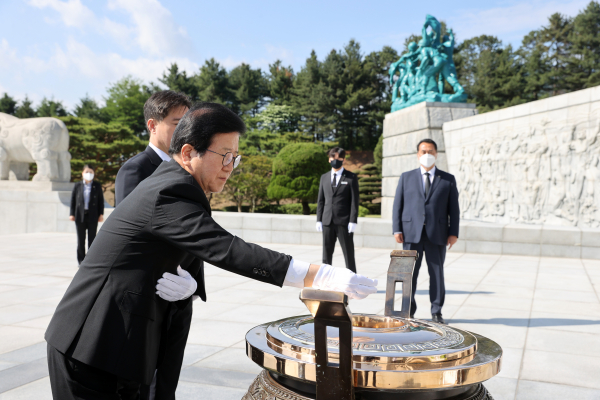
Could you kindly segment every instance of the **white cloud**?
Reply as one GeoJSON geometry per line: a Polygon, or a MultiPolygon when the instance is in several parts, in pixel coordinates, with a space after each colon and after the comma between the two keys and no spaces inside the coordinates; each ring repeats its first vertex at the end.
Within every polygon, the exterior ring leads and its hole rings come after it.
{"type": "Polygon", "coordinates": [[[109,8],[116,10],[122,10],[128,13],[133,23],[136,40],[141,49],[148,54],[161,56],[168,55],[189,55],[193,48],[191,41],[184,28],[178,25],[175,21],[171,13],[156,0],[109,0],[109,8]]]}
{"type": "Polygon", "coordinates": [[[504,7],[499,7],[482,10],[469,10],[461,9],[457,11],[457,16],[448,18],[449,25],[455,28],[460,37],[460,41],[477,35],[486,34],[498,36],[506,42],[520,42],[523,34],[547,24],[549,16],[557,12],[571,16],[575,15],[588,4],[590,0],[550,1],[531,0],[515,2],[504,7]]]}

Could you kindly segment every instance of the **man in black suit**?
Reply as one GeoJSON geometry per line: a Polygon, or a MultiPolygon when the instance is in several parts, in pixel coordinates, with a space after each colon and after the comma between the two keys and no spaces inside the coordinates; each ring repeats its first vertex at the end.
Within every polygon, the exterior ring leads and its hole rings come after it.
{"type": "MultiPolygon", "coordinates": [[[[171,159],[168,152],[174,131],[178,123],[191,106],[191,102],[185,94],[167,90],[153,94],[146,102],[144,106],[144,115],[150,139],[148,147],[142,152],[131,158],[120,168],[116,178],[115,187],[115,206],[119,205],[142,181],[152,175],[161,163],[171,159]]],[[[162,339],[163,344],[168,350],[163,352],[164,356],[159,361],[157,370],[151,385],[141,385],[140,392],[141,400],[166,399],[174,398],[183,359],[188,330],[180,328],[187,326],[191,323],[192,311],[192,305],[190,302],[185,308],[171,307],[167,325],[167,332],[162,339]]]]}
{"type": "Polygon", "coordinates": [[[91,247],[96,235],[98,223],[103,221],[104,205],[104,199],[101,183],[94,181],[94,169],[91,165],[85,164],[82,173],[82,181],[75,183],[72,193],[70,208],[70,221],[75,221],[78,242],[77,247],[77,260],[80,265],[85,256],[85,243],[86,231],[88,238],[88,248],[91,247]]]}
{"type": "MultiPolygon", "coordinates": [[[[137,399],[139,383],[151,384],[158,361],[168,349],[163,346],[162,336],[165,332],[171,307],[186,308],[195,294],[206,301],[202,263],[206,261],[220,268],[266,283],[296,287],[311,286],[319,289],[342,291],[352,298],[363,298],[376,291],[377,282],[343,269],[304,263],[289,256],[248,243],[224,230],[212,219],[207,194],[221,191],[234,168],[239,164],[238,146],[239,136],[246,130],[243,121],[227,107],[213,103],[200,103],[191,108],[175,129],[169,152],[173,159],[160,165],[152,176],[146,179],[115,209],[98,234],[97,238],[58,306],[46,332],[49,372],[53,397],[60,400],[89,399],[137,399]]],[[[188,331],[189,325],[179,328],[188,331]]]]}
{"type": "Polygon", "coordinates": [[[347,268],[356,273],[353,236],[357,224],[359,201],[359,193],[358,178],[355,174],[344,169],[343,164],[345,156],[345,150],[339,147],[329,150],[328,155],[332,170],[322,175],[320,183],[317,206],[317,231],[323,231],[323,263],[331,265],[336,240],[339,239],[347,268]]]}
{"type": "Polygon", "coordinates": [[[115,206],[125,199],[138,185],[142,181],[151,175],[162,162],[171,160],[168,152],[174,130],[181,119],[191,106],[191,102],[185,94],[166,90],[153,94],[146,102],[144,106],[144,114],[150,139],[148,147],[142,152],[129,159],[118,171],[115,183],[115,206]]]}
{"type": "Polygon", "coordinates": [[[446,253],[446,245],[449,249],[458,241],[460,213],[456,181],[454,176],[435,167],[437,156],[437,145],[432,139],[423,139],[417,146],[420,168],[406,172],[400,176],[393,207],[393,232],[397,243],[403,243],[404,250],[417,250],[418,256],[414,269],[412,289],[411,319],[416,311],[415,293],[424,251],[426,253],[430,282],[429,290],[432,318],[434,322],[445,323],[442,316],[442,308],[445,298],[445,288],[443,267],[446,253]]]}

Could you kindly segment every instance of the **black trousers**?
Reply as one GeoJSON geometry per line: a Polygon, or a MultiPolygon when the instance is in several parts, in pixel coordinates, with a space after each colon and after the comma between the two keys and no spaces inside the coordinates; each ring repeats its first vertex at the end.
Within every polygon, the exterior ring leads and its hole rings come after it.
{"type": "Polygon", "coordinates": [[[117,377],[117,376],[80,362],[64,355],[49,344],[47,348],[49,374],[52,394],[54,400],[139,400],[139,383],[117,377]]]}
{"type": "Polygon", "coordinates": [[[94,240],[97,232],[98,220],[91,221],[88,215],[87,210],[84,214],[84,222],[75,221],[76,227],[78,244],[77,245],[77,260],[80,265],[86,255],[85,248],[85,243],[86,231],[88,238],[88,250],[94,240]]]}
{"type": "Polygon", "coordinates": [[[430,282],[429,293],[431,305],[431,314],[440,314],[445,300],[445,287],[443,266],[445,261],[446,249],[446,245],[438,245],[431,242],[428,238],[425,228],[423,228],[421,239],[419,243],[403,243],[404,250],[417,250],[418,256],[414,269],[412,287],[411,316],[415,313],[417,307],[415,299],[415,295],[417,284],[417,280],[423,257],[423,252],[426,253],[428,272],[430,277],[430,282]]]}
{"type": "Polygon", "coordinates": [[[180,308],[172,303],[170,307],[168,320],[165,323],[165,331],[162,336],[158,363],[153,382],[150,386],[146,385],[142,385],[140,389],[140,400],[175,400],[175,394],[178,383],[184,355],[185,348],[191,324],[193,307],[191,299],[184,308],[180,308]]]}
{"type": "Polygon", "coordinates": [[[323,263],[331,265],[336,239],[339,239],[347,268],[356,274],[356,268],[354,250],[353,233],[348,233],[348,225],[338,225],[333,224],[329,225],[323,225],[323,263]]]}

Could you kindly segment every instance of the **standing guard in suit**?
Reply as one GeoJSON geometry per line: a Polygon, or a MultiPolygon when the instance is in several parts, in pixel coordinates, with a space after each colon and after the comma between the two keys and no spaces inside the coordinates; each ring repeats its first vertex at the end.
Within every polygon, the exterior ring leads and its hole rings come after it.
{"type": "MultiPolygon", "coordinates": [[[[377,291],[377,281],[340,268],[310,264],[245,241],[223,229],[212,219],[207,194],[221,191],[233,170],[240,163],[239,136],[245,132],[244,122],[227,107],[214,103],[198,103],[186,113],[175,130],[169,151],[172,160],[161,164],[153,175],[144,180],[114,211],[99,232],[94,245],[81,265],[54,313],[45,335],[48,345],[48,366],[53,397],[58,400],[109,399],[129,400],[139,398],[139,384],[151,384],[159,359],[171,349],[164,346],[163,334],[167,331],[171,307],[183,309],[189,306],[194,295],[206,301],[203,262],[249,278],[279,286],[306,287],[345,292],[350,298],[361,299],[377,291]]],[[[190,325],[177,326],[187,335],[190,325]]]]}
{"type": "Polygon", "coordinates": [[[329,150],[328,155],[332,170],[321,176],[317,207],[317,221],[316,230],[323,233],[323,263],[331,264],[336,241],[339,239],[347,268],[356,273],[353,236],[357,224],[359,201],[359,193],[358,178],[355,174],[344,169],[343,164],[345,156],[345,150],[339,147],[329,150]]]}
{"type": "Polygon", "coordinates": [[[103,221],[104,205],[104,199],[101,183],[94,181],[94,168],[90,165],[85,163],[82,173],[82,181],[75,183],[72,193],[70,208],[70,221],[74,221],[76,226],[78,244],[77,245],[77,260],[80,265],[85,256],[85,244],[86,232],[88,239],[88,248],[91,246],[96,236],[98,223],[103,221]]]}
{"type": "Polygon", "coordinates": [[[397,243],[403,243],[404,250],[417,250],[418,256],[414,269],[412,286],[411,319],[416,311],[415,293],[417,286],[417,280],[423,257],[423,251],[427,256],[427,263],[430,280],[429,292],[433,322],[443,323],[442,310],[445,298],[444,266],[447,245],[449,249],[458,241],[460,213],[456,181],[454,176],[435,167],[437,156],[437,145],[431,138],[419,141],[417,148],[420,168],[403,173],[399,179],[393,206],[393,232],[397,243]]]}
{"type": "MultiPolygon", "coordinates": [[[[128,160],[119,170],[115,184],[115,207],[119,204],[144,180],[154,173],[162,162],[172,160],[168,153],[175,128],[183,116],[191,108],[191,103],[187,95],[169,90],[153,93],[144,106],[144,115],[151,142],[145,150],[128,160]]],[[[156,373],[150,386],[142,384],[140,388],[140,400],[169,399],[174,399],[184,354],[188,330],[184,329],[191,323],[192,311],[191,301],[186,308],[171,307],[167,325],[167,332],[163,336],[162,341],[167,350],[161,354],[165,355],[159,360],[156,373]]]]}

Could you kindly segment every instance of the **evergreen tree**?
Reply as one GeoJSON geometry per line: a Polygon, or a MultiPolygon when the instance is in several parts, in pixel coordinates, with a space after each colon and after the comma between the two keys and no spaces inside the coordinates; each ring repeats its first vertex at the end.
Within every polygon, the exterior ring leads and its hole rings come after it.
{"type": "Polygon", "coordinates": [[[169,90],[185,93],[187,95],[194,101],[198,100],[198,87],[195,81],[195,76],[189,76],[188,78],[186,71],[179,71],[179,66],[175,63],[173,63],[166,72],[163,72],[162,78],[157,79],[162,83],[167,86],[169,90]]]}
{"type": "Polygon", "coordinates": [[[282,66],[282,61],[278,60],[274,63],[269,65],[268,86],[268,93],[272,103],[278,105],[285,105],[290,104],[294,82],[294,74],[292,68],[288,66],[287,68],[282,66]]]}
{"type": "Polygon", "coordinates": [[[146,125],[143,113],[143,106],[152,93],[159,90],[154,86],[145,86],[142,81],[128,76],[118,81],[107,89],[108,97],[105,99],[106,103],[105,111],[109,121],[119,123],[129,128],[137,135],[141,137],[146,135],[146,125]]]}
{"type": "Polygon", "coordinates": [[[227,105],[231,108],[233,105],[234,96],[229,87],[229,83],[227,71],[213,58],[206,60],[204,65],[200,69],[199,74],[195,75],[195,82],[198,92],[198,100],[204,101],[215,102],[227,105]]]}
{"type": "Polygon", "coordinates": [[[310,214],[309,202],[317,200],[320,179],[321,175],[330,168],[330,167],[322,147],[312,143],[297,143],[288,145],[281,150],[273,162],[273,172],[270,183],[268,187],[268,196],[273,199],[298,199],[302,204],[304,216],[310,214]]]}
{"type": "Polygon", "coordinates": [[[375,201],[381,198],[382,180],[378,167],[374,164],[366,164],[358,171],[356,173],[359,177],[359,191],[360,205],[366,208],[370,214],[381,214],[381,203],[375,201]]]}
{"type": "Polygon", "coordinates": [[[36,117],[36,112],[33,108],[32,105],[32,101],[26,96],[25,98],[18,107],[17,107],[14,115],[18,118],[31,118],[36,117]]]}
{"type": "Polygon", "coordinates": [[[573,21],[573,26],[569,38],[571,44],[570,53],[568,59],[568,72],[572,82],[572,89],[577,90],[598,85],[600,84],[600,3],[591,0],[586,9],[576,16],[573,21]]]}
{"type": "Polygon", "coordinates": [[[72,180],[78,180],[80,176],[83,165],[87,163],[92,164],[96,167],[95,179],[105,185],[113,184],[120,167],[130,158],[144,149],[147,143],[136,136],[131,129],[121,123],[103,123],[89,119],[70,116],[60,118],[66,125],[69,132],[69,150],[71,157],[72,180]]]}
{"type": "Polygon", "coordinates": [[[459,78],[469,97],[468,101],[476,103],[480,113],[526,102],[521,97],[522,89],[524,82],[517,54],[512,50],[512,46],[503,47],[502,42],[494,36],[482,35],[465,41],[459,46],[455,59],[459,78]]]}
{"type": "Polygon", "coordinates": [[[50,100],[44,97],[41,102],[35,114],[39,117],[60,117],[67,116],[67,113],[62,103],[62,102],[51,99],[50,100]]]}
{"type": "Polygon", "coordinates": [[[6,93],[4,93],[2,98],[0,98],[0,112],[12,115],[14,115],[16,111],[16,107],[17,103],[14,99],[6,93]]]}
{"type": "Polygon", "coordinates": [[[243,63],[230,71],[228,77],[229,84],[234,96],[234,110],[241,114],[250,113],[253,117],[264,104],[267,93],[267,82],[260,69],[253,69],[247,64],[243,63]]]}
{"type": "Polygon", "coordinates": [[[80,100],[79,104],[77,104],[74,110],[74,115],[81,118],[85,118],[93,120],[100,122],[108,122],[107,116],[103,109],[98,106],[97,102],[86,94],[86,96],[80,100]]]}

